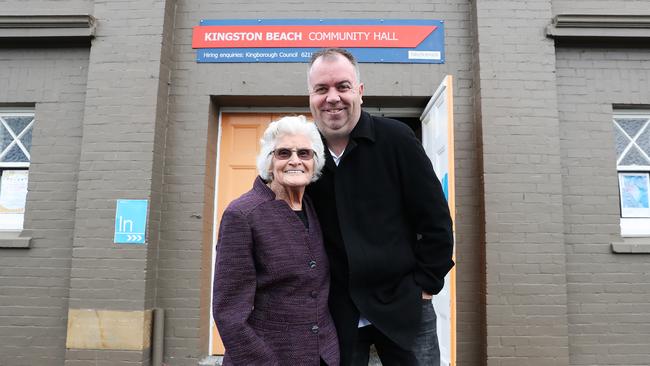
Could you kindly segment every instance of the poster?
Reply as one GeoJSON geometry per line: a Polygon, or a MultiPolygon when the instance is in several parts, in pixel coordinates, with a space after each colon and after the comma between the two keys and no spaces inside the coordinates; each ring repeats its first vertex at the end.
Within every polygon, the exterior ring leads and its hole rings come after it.
{"type": "Polygon", "coordinates": [[[28,170],[3,170],[0,182],[0,213],[24,213],[25,204],[27,192],[28,174],[28,170]]]}
{"type": "Polygon", "coordinates": [[[646,173],[620,173],[619,178],[621,210],[622,217],[650,217],[650,203],[648,193],[650,186],[650,175],[646,173]]]}
{"type": "Polygon", "coordinates": [[[28,176],[29,170],[3,170],[0,182],[0,230],[18,230],[22,229],[27,191],[28,176]]]}

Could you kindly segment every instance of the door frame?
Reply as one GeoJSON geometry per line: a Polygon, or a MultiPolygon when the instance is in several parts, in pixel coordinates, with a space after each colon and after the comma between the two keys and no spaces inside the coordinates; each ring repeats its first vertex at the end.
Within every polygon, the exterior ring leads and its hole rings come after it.
{"type": "Polygon", "coordinates": [[[215,166],[213,209],[214,215],[212,225],[211,265],[210,270],[210,298],[208,311],[210,322],[208,335],[208,355],[215,355],[214,350],[215,335],[213,328],[215,322],[212,311],[213,305],[213,300],[212,291],[214,284],[214,278],[216,254],[216,247],[218,236],[218,230],[219,224],[217,219],[217,215],[219,208],[218,199],[219,201],[219,186],[221,149],[222,145],[222,120],[223,114],[242,114],[246,113],[259,114],[294,113],[298,114],[303,113],[309,113],[309,108],[289,107],[221,107],[217,112],[218,116],[217,121],[217,133],[215,166]]]}

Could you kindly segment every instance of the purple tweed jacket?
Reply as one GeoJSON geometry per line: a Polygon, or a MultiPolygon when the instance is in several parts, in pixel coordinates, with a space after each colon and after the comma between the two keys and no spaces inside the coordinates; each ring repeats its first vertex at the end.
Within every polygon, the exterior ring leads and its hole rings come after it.
{"type": "Polygon", "coordinates": [[[339,351],[336,331],[328,309],[329,277],[328,261],[324,250],[321,229],[311,202],[306,196],[303,200],[303,210],[308,214],[309,230],[284,200],[275,200],[275,195],[258,176],[251,190],[232,202],[226,209],[221,220],[217,249],[213,295],[213,314],[226,350],[223,365],[243,366],[248,365],[319,365],[321,357],[328,365],[339,365],[339,351]]]}

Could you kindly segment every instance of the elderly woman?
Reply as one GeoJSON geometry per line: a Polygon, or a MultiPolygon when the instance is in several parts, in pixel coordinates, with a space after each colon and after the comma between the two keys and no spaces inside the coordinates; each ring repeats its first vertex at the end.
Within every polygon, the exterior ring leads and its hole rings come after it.
{"type": "Polygon", "coordinates": [[[252,189],[231,203],[226,209],[222,217],[217,247],[213,297],[213,314],[226,349],[223,365],[339,365],[339,353],[337,336],[328,308],[329,270],[320,227],[312,203],[304,194],[305,186],[317,179],[324,164],[323,145],[315,125],[307,122],[304,116],[283,118],[269,125],[261,141],[261,151],[257,158],[258,174],[252,189]]]}

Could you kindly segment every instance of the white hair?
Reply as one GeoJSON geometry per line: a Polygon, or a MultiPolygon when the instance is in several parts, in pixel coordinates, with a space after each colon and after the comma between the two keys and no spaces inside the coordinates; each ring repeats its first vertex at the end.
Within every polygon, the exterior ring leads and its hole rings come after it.
{"type": "Polygon", "coordinates": [[[314,172],[311,181],[314,182],[320,177],[321,171],[325,163],[324,148],[320,135],[314,123],[308,122],[304,115],[284,117],[271,123],[265,131],[260,141],[260,152],[256,159],[257,170],[261,178],[268,182],[272,181],[273,177],[270,171],[272,162],[272,153],[279,138],[288,135],[301,135],[307,137],[311,143],[311,147],[315,153],[314,156],[314,172]]]}

